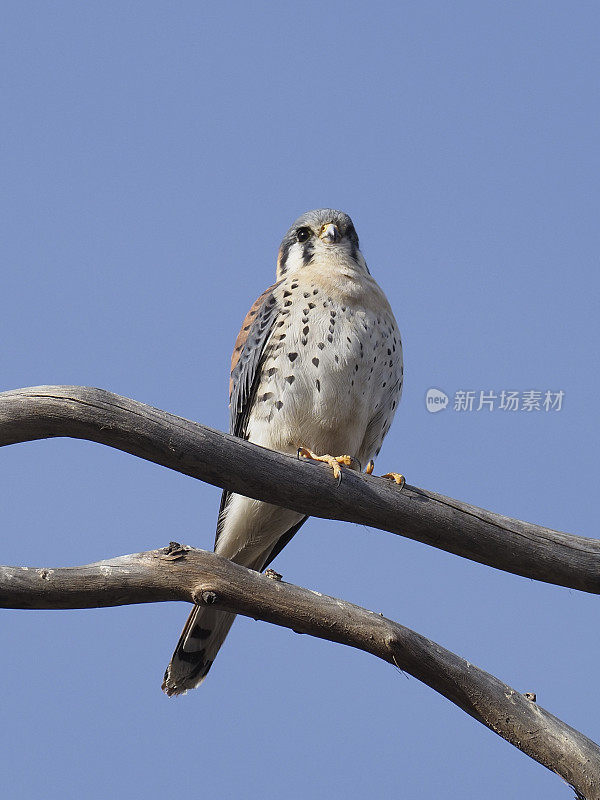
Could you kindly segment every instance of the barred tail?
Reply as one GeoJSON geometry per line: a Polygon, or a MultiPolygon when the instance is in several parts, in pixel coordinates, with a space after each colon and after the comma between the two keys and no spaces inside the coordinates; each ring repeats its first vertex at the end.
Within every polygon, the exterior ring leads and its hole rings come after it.
{"type": "Polygon", "coordinates": [[[227,635],[236,615],[228,612],[197,606],[192,611],[187,621],[164,677],[162,688],[168,696],[183,694],[199,685],[207,675],[214,660],[227,635]]]}

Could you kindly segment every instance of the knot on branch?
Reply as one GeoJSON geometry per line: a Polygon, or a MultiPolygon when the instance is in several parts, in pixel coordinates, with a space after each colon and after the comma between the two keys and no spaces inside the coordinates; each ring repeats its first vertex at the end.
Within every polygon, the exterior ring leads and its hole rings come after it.
{"type": "Polygon", "coordinates": [[[192,600],[198,605],[207,606],[216,604],[219,600],[219,595],[214,589],[204,586],[199,586],[192,593],[192,600]]]}
{"type": "Polygon", "coordinates": [[[395,633],[388,633],[385,637],[385,644],[389,653],[389,658],[386,660],[402,671],[405,669],[401,666],[402,660],[403,643],[401,637],[395,633]]]}
{"type": "Polygon", "coordinates": [[[157,551],[156,552],[159,557],[167,560],[176,561],[184,558],[191,548],[188,546],[179,544],[178,542],[171,541],[168,546],[157,551]]]}

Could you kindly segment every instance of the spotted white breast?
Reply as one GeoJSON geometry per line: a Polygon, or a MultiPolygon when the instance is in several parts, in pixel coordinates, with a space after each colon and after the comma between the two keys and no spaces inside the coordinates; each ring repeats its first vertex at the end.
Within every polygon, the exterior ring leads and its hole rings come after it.
{"type": "Polygon", "coordinates": [[[394,415],[401,392],[403,371],[401,340],[394,316],[385,297],[371,276],[357,273],[349,266],[333,278],[323,275],[317,263],[281,281],[274,289],[275,302],[279,309],[278,316],[264,350],[254,404],[248,419],[246,438],[263,446],[292,453],[305,446],[318,453],[350,454],[363,465],[377,454],[394,415]]]}

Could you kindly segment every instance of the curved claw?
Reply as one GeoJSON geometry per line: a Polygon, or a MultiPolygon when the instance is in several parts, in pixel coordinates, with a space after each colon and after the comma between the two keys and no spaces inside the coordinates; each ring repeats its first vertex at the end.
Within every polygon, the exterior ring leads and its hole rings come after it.
{"type": "Polygon", "coordinates": [[[382,475],[381,477],[390,479],[394,480],[397,485],[402,489],[406,482],[404,476],[401,474],[392,472],[382,475]]]}
{"type": "Polygon", "coordinates": [[[337,480],[338,486],[340,485],[342,478],[342,474],[340,464],[347,466],[351,466],[354,459],[349,455],[333,456],[328,454],[318,455],[314,453],[306,447],[299,447],[296,456],[326,463],[332,468],[334,476],[337,480]]]}

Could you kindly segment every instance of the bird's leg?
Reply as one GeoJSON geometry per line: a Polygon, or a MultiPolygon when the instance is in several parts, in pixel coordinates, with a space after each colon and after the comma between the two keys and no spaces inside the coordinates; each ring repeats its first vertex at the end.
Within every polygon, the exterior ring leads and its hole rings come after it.
{"type": "MultiPolygon", "coordinates": [[[[381,476],[381,477],[390,479],[394,480],[396,484],[402,488],[405,484],[405,480],[404,476],[398,473],[393,472],[389,472],[381,476]]],[[[371,459],[366,466],[365,473],[369,475],[373,475],[374,465],[374,461],[371,459]]]]}
{"type": "Polygon", "coordinates": [[[332,468],[334,476],[340,483],[341,479],[341,473],[340,464],[351,467],[353,459],[350,455],[332,456],[328,454],[320,455],[316,454],[306,447],[300,447],[297,452],[299,457],[301,456],[305,458],[326,463],[332,468]]]}

